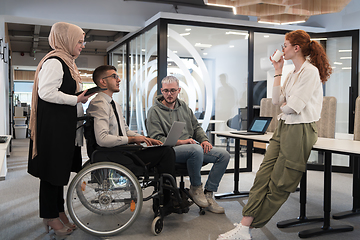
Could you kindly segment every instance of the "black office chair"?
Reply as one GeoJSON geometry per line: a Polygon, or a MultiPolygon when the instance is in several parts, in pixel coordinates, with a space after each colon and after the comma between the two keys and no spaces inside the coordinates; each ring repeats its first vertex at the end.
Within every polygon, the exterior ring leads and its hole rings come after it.
{"type": "MultiPolygon", "coordinates": [[[[187,176],[188,176],[187,164],[185,163],[175,163],[175,166],[176,176],[180,177],[179,187],[179,191],[182,199],[182,202],[183,206],[191,206],[194,202],[192,198],[189,193],[189,189],[187,188],[185,188],[185,184],[184,177],[187,176]],[[192,201],[188,201],[189,198],[192,201]]],[[[205,213],[205,209],[199,206],[199,213],[200,215],[204,215],[205,213]]],[[[145,119],[145,126],[148,132],[147,122],[147,119],[145,119]]],[[[202,166],[208,165],[207,164],[207,163],[203,163],[202,166]]],[[[182,211],[186,211],[186,208],[185,210],[182,211]]]]}
{"type": "Polygon", "coordinates": [[[87,147],[87,152],[90,159],[83,165],[83,169],[74,177],[69,186],[66,200],[69,213],[75,224],[84,231],[94,235],[103,237],[117,234],[125,230],[132,225],[139,215],[141,210],[143,201],[153,200],[154,219],[152,223],[151,230],[156,236],[163,230],[163,218],[169,213],[164,205],[164,189],[171,191],[172,200],[178,203],[177,213],[187,212],[188,208],[182,208],[181,201],[181,197],[173,177],[169,174],[158,174],[155,169],[148,169],[141,159],[133,153],[140,150],[144,147],[137,145],[128,145],[109,148],[99,147],[96,143],[93,126],[93,118],[89,117],[84,117],[79,119],[86,120],[83,126],[87,147]],[[143,197],[143,189],[151,186],[155,189],[148,197],[143,197]]]}
{"type": "MultiPolygon", "coordinates": [[[[234,116],[234,117],[227,120],[226,124],[229,128],[239,131],[237,130],[242,130],[242,121],[241,114],[238,114],[234,116]]],[[[233,139],[227,137],[226,140],[226,149],[230,154],[230,141],[233,141],[233,139]]],[[[243,153],[246,151],[241,150],[241,145],[240,147],[240,156],[243,157],[244,155],[243,153]]]]}

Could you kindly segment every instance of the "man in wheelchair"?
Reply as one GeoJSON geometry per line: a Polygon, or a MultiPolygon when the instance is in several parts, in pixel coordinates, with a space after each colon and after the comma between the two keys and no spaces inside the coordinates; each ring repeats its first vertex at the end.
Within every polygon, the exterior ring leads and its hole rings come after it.
{"type": "MultiPolygon", "coordinates": [[[[98,93],[96,97],[91,101],[87,110],[87,116],[93,117],[94,125],[94,132],[96,143],[99,147],[113,148],[119,146],[129,146],[133,152],[145,165],[147,169],[154,169],[160,176],[172,176],[173,180],[165,177],[163,181],[174,188],[164,188],[163,192],[164,196],[163,200],[164,212],[163,216],[175,211],[180,212],[175,209],[182,206],[179,194],[174,193],[174,190],[177,190],[175,179],[175,154],[172,147],[161,146],[148,148],[144,148],[139,144],[154,145],[158,145],[162,143],[157,140],[149,138],[131,131],[127,125],[123,116],[117,113],[122,113],[121,107],[112,98],[113,93],[120,91],[119,86],[121,80],[117,74],[115,67],[107,65],[97,67],[93,73],[93,80],[100,88],[107,88],[102,92],[98,93]],[[135,150],[131,144],[139,146],[135,150]]],[[[112,154],[106,154],[107,161],[116,162],[121,164],[128,168],[133,172],[137,171],[129,162],[133,161],[125,155],[120,158],[116,151],[112,154]]],[[[153,206],[155,212],[156,210],[160,206],[153,206]]],[[[155,205],[155,197],[154,204],[155,205]]]]}

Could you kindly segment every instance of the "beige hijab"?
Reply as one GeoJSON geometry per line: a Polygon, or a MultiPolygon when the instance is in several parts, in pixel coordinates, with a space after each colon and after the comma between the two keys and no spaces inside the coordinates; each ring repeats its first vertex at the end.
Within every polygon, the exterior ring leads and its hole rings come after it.
{"type": "Polygon", "coordinates": [[[81,28],[75,25],[63,22],[58,22],[53,25],[50,32],[48,39],[50,45],[53,50],[46,55],[40,62],[37,67],[35,75],[32,93],[31,113],[30,118],[29,128],[31,131],[31,138],[33,142],[33,147],[32,158],[34,158],[37,154],[36,131],[37,133],[36,124],[37,120],[38,92],[38,83],[39,79],[38,76],[44,62],[50,57],[56,56],[61,58],[69,68],[72,77],[77,83],[77,92],[79,91],[81,80],[80,74],[77,67],[75,63],[75,58],[73,52],[76,45],[83,37],[85,33],[81,28]]]}

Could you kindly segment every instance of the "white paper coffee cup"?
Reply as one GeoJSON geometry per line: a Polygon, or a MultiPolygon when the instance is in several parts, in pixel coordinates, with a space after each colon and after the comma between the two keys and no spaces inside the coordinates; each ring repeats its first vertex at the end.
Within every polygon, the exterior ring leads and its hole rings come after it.
{"type": "Polygon", "coordinates": [[[275,54],[271,57],[272,60],[276,62],[278,62],[280,59],[282,55],[283,57],[283,52],[279,51],[281,50],[276,50],[275,54]]]}

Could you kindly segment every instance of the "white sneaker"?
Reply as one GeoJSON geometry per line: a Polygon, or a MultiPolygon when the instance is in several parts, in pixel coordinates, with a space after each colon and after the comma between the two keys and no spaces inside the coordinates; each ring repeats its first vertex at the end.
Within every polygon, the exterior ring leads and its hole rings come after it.
{"type": "Polygon", "coordinates": [[[214,213],[221,214],[225,213],[225,212],[224,208],[218,205],[218,204],[213,197],[213,193],[211,192],[207,192],[205,195],[206,198],[208,203],[209,203],[209,206],[206,208],[210,211],[214,213]]]}
{"type": "Polygon", "coordinates": [[[191,195],[193,201],[199,206],[203,208],[210,206],[205,196],[203,191],[202,184],[199,186],[190,186],[189,194],[191,195]]]}
{"type": "Polygon", "coordinates": [[[243,226],[240,222],[235,228],[223,234],[220,234],[217,239],[218,240],[250,240],[252,239],[250,231],[250,228],[247,226],[243,226]]]}

